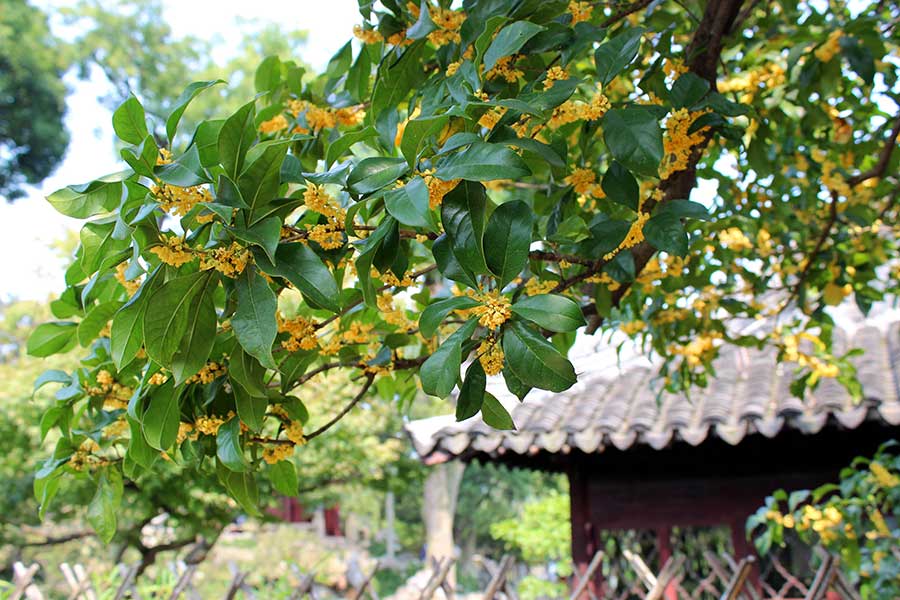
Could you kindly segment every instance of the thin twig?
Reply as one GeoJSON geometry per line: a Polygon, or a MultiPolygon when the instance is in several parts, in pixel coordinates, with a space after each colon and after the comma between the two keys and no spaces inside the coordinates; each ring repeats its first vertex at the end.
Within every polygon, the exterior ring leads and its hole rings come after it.
{"type": "Polygon", "coordinates": [[[368,391],[374,381],[375,375],[370,373],[366,375],[366,381],[361,389],[348,405],[324,425],[305,436],[308,441],[320,435],[329,429],[344,417],[364,396],[368,391]]]}

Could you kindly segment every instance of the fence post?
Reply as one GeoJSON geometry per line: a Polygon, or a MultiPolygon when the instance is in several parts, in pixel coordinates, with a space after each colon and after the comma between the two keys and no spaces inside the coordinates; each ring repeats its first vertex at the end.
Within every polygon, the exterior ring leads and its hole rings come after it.
{"type": "Polygon", "coordinates": [[[43,595],[37,587],[32,584],[33,579],[40,567],[36,562],[26,568],[22,562],[16,561],[13,566],[13,570],[14,574],[13,579],[14,589],[10,600],[20,600],[23,595],[29,600],[43,600],[43,595]]]}
{"type": "Polygon", "coordinates": [[[836,560],[834,556],[829,553],[824,557],[806,596],[805,600],[822,600],[827,592],[829,586],[835,575],[836,560]]]}
{"type": "Polygon", "coordinates": [[[429,600],[433,596],[437,589],[446,578],[455,562],[455,558],[449,557],[436,565],[434,573],[420,595],[419,600],[429,600]]]}
{"type": "Polygon", "coordinates": [[[734,574],[722,595],[720,600],[737,600],[743,589],[750,574],[755,559],[752,557],[746,557],[740,561],[734,574]]]}
{"type": "MultiPolygon", "coordinates": [[[[381,563],[377,560],[371,572],[364,581],[353,597],[353,600],[361,600],[365,591],[377,573],[381,563]]],[[[375,600],[379,600],[378,596],[374,589],[370,589],[369,592],[370,596],[375,600]]]]}
{"type": "Polygon", "coordinates": [[[493,600],[496,594],[504,584],[506,579],[508,570],[512,567],[513,559],[510,555],[506,555],[502,559],[497,572],[489,584],[484,596],[484,600],[493,600]]]}
{"type": "Polygon", "coordinates": [[[603,551],[597,551],[592,558],[586,570],[582,576],[581,580],[577,582],[571,595],[570,596],[570,600],[577,600],[587,587],[589,584],[593,574],[600,565],[603,557],[603,551]]]}
{"type": "Polygon", "coordinates": [[[197,566],[193,564],[186,567],[186,568],[182,573],[173,589],[172,593],[170,596],[169,600],[177,600],[186,589],[197,567],[197,566]]]}

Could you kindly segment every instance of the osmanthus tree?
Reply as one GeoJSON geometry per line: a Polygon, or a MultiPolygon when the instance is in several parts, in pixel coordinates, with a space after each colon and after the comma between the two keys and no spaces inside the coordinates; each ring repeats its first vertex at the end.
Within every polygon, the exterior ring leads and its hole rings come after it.
{"type": "MultiPolygon", "coordinates": [[[[484,389],[487,376],[499,375],[520,399],[533,387],[562,392],[578,379],[565,353],[576,333],[619,329],[641,338],[664,359],[661,378],[672,391],[703,383],[721,343],[776,345],[781,359],[797,366],[796,394],[830,376],[856,390],[849,361],[831,352],[828,307],[852,295],[863,309],[897,288],[895,234],[897,186],[897,4],[883,1],[852,10],[842,4],[740,0],[598,3],[550,0],[472,0],[415,4],[361,2],[362,23],[319,78],[308,80],[293,63],[266,58],[255,74],[257,97],[232,114],[200,123],[186,147],[157,148],[137,99],[129,99],[113,115],[128,170],[53,193],[49,202],[65,215],[88,219],[54,314],[61,320],[41,326],[29,342],[32,354],[47,355],[81,344],[89,353],[75,373],[41,379],[64,384],[43,423],[60,431],[58,444],[37,475],[36,495],[47,503],[64,476],[92,477],[98,487],[90,510],[98,516],[115,513],[124,479],[152,473],[163,461],[215,473],[228,491],[250,511],[258,501],[257,477],[270,477],[278,488],[296,474],[291,457],[364,402],[410,403],[418,391],[446,398],[456,389],[457,418],[480,415],[492,427],[514,427],[504,407],[484,389]],[[356,387],[352,399],[308,415],[309,382],[331,370],[342,370],[356,387]],[[734,333],[728,319],[764,317],[777,312],[781,325],[763,339],[734,333]],[[691,196],[701,177],[709,193],[691,196]]],[[[191,99],[216,82],[189,86],[165,125],[171,141],[191,99]]]]}

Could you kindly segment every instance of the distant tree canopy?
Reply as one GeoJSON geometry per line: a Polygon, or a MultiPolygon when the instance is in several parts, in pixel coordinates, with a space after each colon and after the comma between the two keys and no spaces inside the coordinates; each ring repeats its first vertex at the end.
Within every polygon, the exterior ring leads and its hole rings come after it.
{"type": "Polygon", "coordinates": [[[25,0],[6,0],[0,12],[0,198],[12,201],[25,195],[22,185],[38,183],[50,174],[63,157],[70,137],[64,125],[66,87],[60,78],[69,66],[60,41],[51,34],[44,14],[25,0]]]}
{"type": "Polygon", "coordinates": [[[493,428],[515,427],[503,404],[485,388],[488,376],[499,376],[519,399],[535,388],[561,393],[578,380],[566,353],[577,333],[625,332],[661,358],[660,386],[677,393],[707,382],[721,344],[772,346],[795,375],[795,395],[831,377],[860,394],[847,349],[832,349],[828,307],[852,298],[862,310],[897,290],[897,90],[898,5],[874,2],[855,13],[841,4],[725,0],[599,4],[550,0],[466,0],[461,5],[360,1],[363,22],[318,78],[310,79],[296,62],[265,57],[252,78],[257,95],[239,108],[180,134],[184,109],[219,86],[215,79],[189,85],[165,119],[165,149],[147,126],[145,109],[135,96],[125,100],[112,117],[128,169],[48,196],[51,204],[65,215],[88,220],[52,321],[37,328],[27,345],[31,355],[48,356],[81,345],[88,351],[80,369],[41,377],[39,384],[63,384],[44,424],[57,430],[58,442],[36,478],[36,494],[45,505],[62,479],[90,479],[98,488],[90,507],[105,538],[112,535],[124,480],[154,476],[172,462],[211,473],[248,512],[257,510],[260,475],[282,490],[298,480],[293,456],[312,452],[344,419],[361,414],[360,436],[366,427],[364,407],[409,405],[426,395],[455,399],[457,419],[480,416],[493,428]],[[335,372],[348,385],[348,400],[322,395],[316,379],[335,372]],[[779,324],[756,335],[729,324],[777,316],[779,324]],[[702,178],[706,193],[693,193],[702,178]]]}

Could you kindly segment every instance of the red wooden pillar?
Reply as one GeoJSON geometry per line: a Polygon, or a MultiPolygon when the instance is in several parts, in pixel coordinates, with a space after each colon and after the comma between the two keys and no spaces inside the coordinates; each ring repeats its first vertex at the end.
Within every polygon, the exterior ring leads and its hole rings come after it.
{"type": "MultiPolygon", "coordinates": [[[[659,564],[661,569],[672,556],[671,535],[671,526],[656,528],[658,555],[659,553],[659,564]]],[[[674,579],[666,587],[664,594],[665,600],[678,600],[676,582],[674,579]]]]}
{"type": "Polygon", "coordinates": [[[324,514],[326,536],[341,536],[340,519],[339,507],[336,504],[335,506],[325,509],[324,514]]]}
{"type": "MultiPolygon", "coordinates": [[[[575,567],[575,571],[578,581],[583,577],[593,556],[596,552],[598,543],[596,530],[591,515],[591,501],[587,476],[576,467],[569,471],[570,503],[570,508],[572,535],[572,557],[575,567]]],[[[587,600],[592,596],[599,597],[603,586],[602,574],[599,568],[595,572],[585,591],[578,600],[587,600]]]]}
{"type": "MultiPolygon", "coordinates": [[[[740,515],[730,523],[732,542],[735,560],[739,561],[748,556],[757,556],[754,548],[747,539],[745,528],[746,517],[740,515]]],[[[760,573],[758,559],[752,566],[747,585],[751,586],[759,592],[762,590],[760,579],[760,573]]]]}

